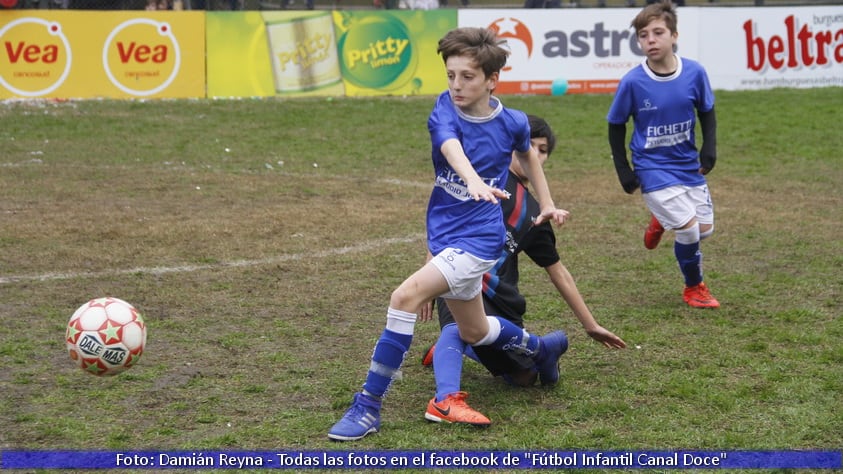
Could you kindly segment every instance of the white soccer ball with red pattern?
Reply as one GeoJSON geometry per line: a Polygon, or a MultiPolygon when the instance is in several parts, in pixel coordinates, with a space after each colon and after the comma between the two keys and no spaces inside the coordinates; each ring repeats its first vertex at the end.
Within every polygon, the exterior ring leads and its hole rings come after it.
{"type": "Polygon", "coordinates": [[[142,316],[132,305],[120,299],[112,297],[104,297],[91,300],[78,308],[69,320],[66,332],[66,344],[71,358],[85,371],[98,376],[115,375],[133,366],[139,359],[145,347],[146,341],[146,325],[142,316]]]}

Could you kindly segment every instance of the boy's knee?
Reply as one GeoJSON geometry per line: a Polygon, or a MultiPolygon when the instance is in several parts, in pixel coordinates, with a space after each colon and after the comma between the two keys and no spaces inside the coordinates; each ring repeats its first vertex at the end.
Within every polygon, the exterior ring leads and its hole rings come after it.
{"type": "Polygon", "coordinates": [[[475,328],[460,328],[459,333],[462,340],[466,343],[470,345],[474,345],[483,340],[487,333],[479,331],[475,328]]]}
{"type": "Polygon", "coordinates": [[[714,224],[700,224],[700,240],[702,240],[712,235],[714,231],[714,224]]]}
{"type": "Polygon", "coordinates": [[[447,336],[457,337],[466,343],[470,345],[482,339],[482,334],[480,338],[474,337],[469,337],[472,333],[471,328],[464,329],[460,329],[456,323],[449,323],[441,329],[442,336],[449,337],[447,336]]]}
{"type": "Polygon", "coordinates": [[[418,306],[413,303],[414,298],[413,294],[403,289],[403,287],[400,287],[392,292],[390,299],[390,306],[394,308],[406,311],[415,311],[418,306]]]}

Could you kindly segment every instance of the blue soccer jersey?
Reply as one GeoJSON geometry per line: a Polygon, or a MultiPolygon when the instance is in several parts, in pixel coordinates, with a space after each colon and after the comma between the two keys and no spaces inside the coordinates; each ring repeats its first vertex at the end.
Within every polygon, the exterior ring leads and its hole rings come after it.
{"type": "Polygon", "coordinates": [[[486,201],[474,201],[469,194],[466,184],[450,165],[441,151],[442,143],[451,138],[459,140],[473,168],[486,184],[501,189],[505,188],[513,150],[524,152],[530,148],[530,128],[526,114],[517,110],[505,108],[497,98],[491,97],[493,111],[488,117],[471,117],[464,114],[453,104],[449,92],[445,91],[438,98],[428,120],[432,146],[432,158],[436,180],[430,198],[427,213],[427,233],[429,250],[434,256],[448,247],[459,248],[483,259],[493,260],[499,257],[505,241],[505,229],[500,206],[486,201]]]}
{"type": "Polygon", "coordinates": [[[607,116],[608,123],[625,124],[632,116],[634,128],[629,146],[631,153],[634,172],[640,181],[642,192],[646,193],[677,185],[699,186],[705,183],[705,177],[699,173],[700,164],[695,139],[696,112],[709,112],[714,106],[714,96],[706,72],[698,62],[677,56],[677,70],[671,76],[658,76],[643,63],[628,72],[621,80],[607,116]]]}

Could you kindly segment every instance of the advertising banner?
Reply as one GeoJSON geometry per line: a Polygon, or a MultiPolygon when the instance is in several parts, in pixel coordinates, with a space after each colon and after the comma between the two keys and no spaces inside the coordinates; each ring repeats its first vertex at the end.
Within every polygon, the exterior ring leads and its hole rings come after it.
{"type": "Polygon", "coordinates": [[[709,72],[714,89],[738,90],[767,89],[777,87],[797,88],[843,86],[843,6],[810,6],[797,8],[773,7],[700,10],[700,22],[706,26],[705,32],[716,31],[716,34],[704,34],[700,46],[700,60],[709,72]]]}
{"type": "MultiPolygon", "coordinates": [[[[701,62],[707,71],[713,88],[726,90],[766,89],[776,87],[810,87],[843,86],[843,6],[808,6],[804,7],[774,7],[718,8],[678,7],[678,54],[701,62]]],[[[645,59],[629,24],[638,10],[624,9],[533,10],[519,9],[502,9],[496,10],[460,9],[459,26],[491,27],[508,40],[512,53],[497,93],[540,94],[588,93],[612,93],[624,73],[645,59]]]]}
{"type": "Polygon", "coordinates": [[[207,46],[208,96],[213,97],[317,96],[355,96],[436,94],[448,87],[441,59],[435,52],[438,39],[457,24],[454,10],[435,11],[341,11],[207,12],[207,46]]]}
{"type": "Polygon", "coordinates": [[[340,75],[332,15],[327,11],[207,12],[207,42],[208,97],[263,97],[280,95],[285,96],[340,96],[345,94],[340,75]]]}
{"type": "MultiPolygon", "coordinates": [[[[537,9],[459,9],[459,26],[490,27],[507,40],[512,53],[501,76],[501,81],[496,92],[502,94],[529,94],[604,93],[613,92],[624,73],[641,63],[644,57],[630,24],[638,9],[606,9],[545,10],[537,9]]],[[[679,47],[683,56],[696,59],[698,50],[697,43],[698,9],[681,9],[679,47]]]]}
{"type": "MultiPolygon", "coordinates": [[[[447,87],[443,64],[436,52],[438,40],[448,31],[458,26],[491,27],[507,40],[511,53],[496,94],[613,93],[622,75],[645,59],[629,24],[638,9],[491,9],[276,11],[207,12],[7,10],[0,17],[0,98],[174,98],[213,97],[435,95],[447,87]]],[[[788,8],[770,7],[721,8],[679,7],[678,54],[701,62],[708,72],[713,89],[736,90],[800,87],[843,86],[843,6],[814,6],[788,8]]]]}
{"type": "Polygon", "coordinates": [[[0,98],[178,98],[203,97],[205,92],[204,29],[203,12],[88,12],[45,10],[5,11],[0,20],[0,98]]]}
{"type": "Polygon", "coordinates": [[[436,52],[439,39],[456,26],[456,15],[453,9],[437,10],[367,11],[334,11],[340,69],[345,87],[345,92],[347,96],[437,94],[447,88],[447,79],[442,59],[436,52]]]}

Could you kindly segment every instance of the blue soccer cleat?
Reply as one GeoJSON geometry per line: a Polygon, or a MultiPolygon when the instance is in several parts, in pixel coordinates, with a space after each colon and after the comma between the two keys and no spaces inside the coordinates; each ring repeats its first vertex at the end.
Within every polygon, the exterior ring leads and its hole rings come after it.
{"type": "Polygon", "coordinates": [[[545,335],[541,337],[542,351],[540,360],[536,366],[541,384],[545,386],[551,386],[557,384],[559,377],[559,368],[558,364],[559,358],[568,350],[568,340],[564,331],[558,330],[545,335]]]}
{"type": "Polygon", "coordinates": [[[338,441],[351,441],[361,439],[367,435],[378,431],[380,426],[380,403],[361,393],[356,393],[354,396],[352,406],[347,410],[342,419],[335,424],[329,431],[328,436],[331,440],[338,441]]]}

